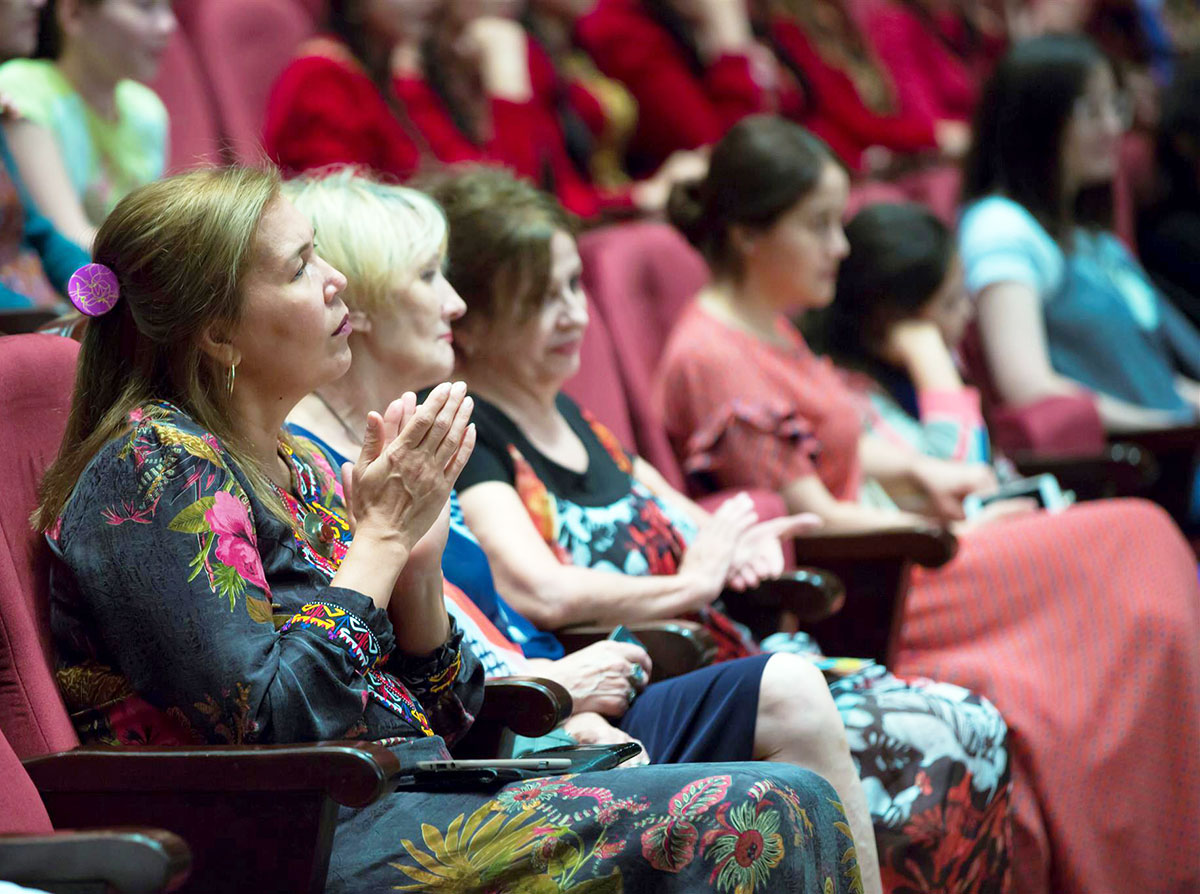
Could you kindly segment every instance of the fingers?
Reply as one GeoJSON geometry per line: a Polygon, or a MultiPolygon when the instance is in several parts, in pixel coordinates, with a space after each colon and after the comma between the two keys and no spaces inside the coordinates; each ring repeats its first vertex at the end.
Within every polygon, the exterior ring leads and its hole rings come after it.
{"type": "Polygon", "coordinates": [[[452,389],[461,383],[456,383],[456,386],[444,382],[436,386],[429,394],[424,401],[409,418],[396,441],[403,449],[412,450],[421,445],[450,396],[452,389]]]}
{"type": "Polygon", "coordinates": [[[627,667],[631,665],[640,665],[648,674],[652,669],[651,660],[645,649],[635,644],[611,640],[605,640],[604,642],[609,650],[615,653],[620,666],[627,667]]]}
{"type": "Polygon", "coordinates": [[[824,521],[817,515],[813,513],[800,513],[794,515],[784,516],[760,522],[755,526],[756,534],[759,530],[765,535],[776,538],[781,538],[795,536],[809,532],[822,526],[824,521]]]}
{"type": "Polygon", "coordinates": [[[385,422],[378,412],[370,411],[367,416],[363,440],[363,445],[358,458],[357,467],[363,468],[380,456],[388,442],[384,440],[385,422]]]}
{"type": "Polygon", "coordinates": [[[346,507],[348,522],[353,532],[356,526],[353,498],[353,485],[355,466],[353,462],[345,461],[341,467],[341,479],[343,495],[343,502],[346,507]]]}
{"type": "Polygon", "coordinates": [[[470,423],[463,435],[462,440],[455,454],[446,468],[446,478],[452,487],[472,455],[477,438],[477,432],[474,423],[470,423]]]}
{"type": "MultiPolygon", "coordinates": [[[[466,429],[470,421],[474,403],[472,398],[467,394],[458,405],[451,420],[450,425],[441,443],[436,446],[435,459],[445,468],[460,448],[466,429]]],[[[447,401],[445,409],[449,409],[453,403],[453,399],[447,401]]]]}
{"type": "Polygon", "coordinates": [[[390,444],[400,433],[408,419],[416,409],[416,395],[410,391],[404,393],[401,397],[391,402],[385,410],[383,416],[385,424],[384,431],[385,443],[390,444]]]}

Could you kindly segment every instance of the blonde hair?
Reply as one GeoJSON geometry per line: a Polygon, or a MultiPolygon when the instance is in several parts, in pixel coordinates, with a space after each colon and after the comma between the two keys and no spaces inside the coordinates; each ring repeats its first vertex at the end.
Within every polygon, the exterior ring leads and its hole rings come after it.
{"type": "Polygon", "coordinates": [[[118,278],[121,299],[110,313],[88,320],[80,349],[70,417],[60,452],[42,480],[39,506],[32,519],[37,529],[48,530],[59,516],[85,466],[105,444],[127,428],[129,412],[152,401],[168,400],[217,437],[247,476],[254,492],[271,510],[286,517],[286,511],[232,425],[227,369],[201,349],[199,336],[212,324],[234,329],[243,309],[242,283],[255,254],[256,236],[264,210],[279,193],[279,176],[273,169],[224,168],[198,170],[142,186],[121,200],[100,227],[94,246],[94,260],[111,268],[118,278]]]}
{"type": "Polygon", "coordinates": [[[341,295],[349,308],[371,314],[387,307],[396,288],[406,288],[419,273],[419,266],[446,250],[447,221],[439,205],[422,192],[401,186],[379,182],[355,167],[338,167],[283,183],[283,194],[313,223],[318,243],[318,254],[347,277],[347,287],[341,295]]]}

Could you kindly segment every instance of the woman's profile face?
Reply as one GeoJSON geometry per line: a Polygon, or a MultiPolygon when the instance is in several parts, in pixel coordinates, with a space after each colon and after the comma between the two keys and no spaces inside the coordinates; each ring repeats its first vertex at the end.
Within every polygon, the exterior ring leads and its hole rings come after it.
{"type": "Polygon", "coordinates": [[[949,266],[945,277],[938,289],[921,309],[918,317],[936,325],[948,347],[954,349],[961,343],[974,312],[973,306],[965,286],[963,266],[960,259],[956,255],[949,266]]]}
{"type": "Polygon", "coordinates": [[[399,389],[417,390],[447,379],[453,370],[455,359],[451,326],[466,311],[466,305],[443,273],[444,252],[437,249],[422,261],[415,274],[406,273],[394,289],[385,307],[370,316],[370,331],[362,336],[378,345],[387,367],[392,384],[399,389]]]}
{"type": "Polygon", "coordinates": [[[236,389],[251,388],[267,399],[297,401],[306,394],[343,376],[350,367],[349,335],[352,329],[347,308],[340,296],[346,284],[345,277],[316,254],[312,224],[286,199],[277,195],[264,211],[243,285],[243,309],[237,328],[229,340],[240,358],[236,370],[236,389]]]}
{"type": "Polygon", "coordinates": [[[842,226],[849,190],[849,177],[839,165],[829,162],[825,166],[813,190],[779,218],[770,228],[747,239],[742,252],[745,279],[761,294],[769,295],[775,307],[783,313],[825,308],[834,298],[838,268],[850,249],[842,226]]]}
{"type": "Polygon", "coordinates": [[[1119,92],[1110,66],[1103,64],[1095,68],[1086,81],[1084,90],[1075,101],[1064,129],[1061,154],[1064,180],[1068,188],[1073,192],[1085,187],[1110,181],[1116,170],[1120,137],[1128,127],[1130,111],[1128,97],[1119,92]]]}
{"type": "Polygon", "coordinates": [[[559,230],[550,239],[550,272],[546,294],[540,307],[531,318],[519,323],[489,327],[487,332],[471,332],[471,357],[480,361],[489,374],[521,387],[558,390],[579,370],[582,341],[589,321],[587,299],[582,286],[582,264],[574,239],[569,233],[559,230]]]}
{"type": "Polygon", "coordinates": [[[147,83],[155,80],[162,56],[178,24],[170,0],[102,0],[98,3],[77,2],[74,14],[62,23],[68,42],[77,42],[81,52],[85,52],[90,62],[115,80],[127,78],[147,83]]]}

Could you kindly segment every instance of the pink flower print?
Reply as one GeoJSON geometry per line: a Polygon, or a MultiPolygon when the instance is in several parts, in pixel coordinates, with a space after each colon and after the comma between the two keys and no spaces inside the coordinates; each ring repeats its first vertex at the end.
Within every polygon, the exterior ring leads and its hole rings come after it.
{"type": "Polygon", "coordinates": [[[257,548],[256,536],[247,509],[239,499],[226,491],[217,491],[213,506],[205,512],[205,519],[217,540],[214,552],[219,561],[232,568],[247,582],[257,585],[269,596],[270,592],[265,576],[260,555],[257,548]]]}

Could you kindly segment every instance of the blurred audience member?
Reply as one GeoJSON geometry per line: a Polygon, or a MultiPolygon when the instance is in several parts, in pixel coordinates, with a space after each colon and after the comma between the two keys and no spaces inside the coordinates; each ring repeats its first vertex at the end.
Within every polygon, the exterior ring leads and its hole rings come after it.
{"type": "Polygon", "coordinates": [[[1128,97],[1118,91],[1112,67],[1091,41],[1080,36],[1048,35],[1017,45],[1004,59],[984,91],[975,130],[976,147],[966,167],[964,194],[968,205],[961,222],[960,243],[969,291],[977,298],[981,340],[995,385],[1004,403],[1022,405],[1055,395],[1093,394],[1104,425],[1113,432],[1192,424],[1200,414],[1200,333],[1155,288],[1131,254],[1111,232],[1111,183],[1117,163],[1118,140],[1129,121],[1128,97]]]}
{"type": "Polygon", "coordinates": [[[1196,325],[1200,325],[1200,56],[1193,56],[1176,66],[1174,80],[1163,96],[1157,138],[1157,178],[1148,207],[1141,214],[1138,227],[1138,248],[1142,262],[1165,293],[1196,325]]]}
{"type": "Polygon", "coordinates": [[[148,84],[156,76],[160,59],[177,24],[169,0],[50,0],[41,17],[39,60],[11,60],[0,67],[0,89],[9,95],[18,111],[33,124],[7,128],[13,155],[34,201],[65,235],[88,246],[99,224],[124,194],[163,175],[166,156],[167,110],[148,84]]]}
{"type": "Polygon", "coordinates": [[[862,209],[845,228],[850,250],[839,269],[836,295],[830,307],[821,312],[811,331],[813,344],[847,374],[846,383],[858,399],[865,430],[903,449],[947,460],[985,462],[990,454],[977,390],[964,385],[953,357],[972,315],[972,305],[965,289],[954,235],[933,213],[916,204],[875,204],[862,209]]]}
{"type": "Polygon", "coordinates": [[[574,25],[574,39],[604,74],[621,82],[637,101],[637,126],[629,146],[629,169],[638,175],[654,171],[677,150],[701,148],[717,141],[731,124],[748,114],[780,108],[796,115],[800,92],[782,83],[780,70],[771,53],[755,41],[744,0],[595,0],[586,12],[578,13],[574,25]]]}
{"type": "MultiPolygon", "coordinates": [[[[50,221],[41,214],[25,190],[3,133],[0,129],[0,309],[34,306],[52,306],[61,302],[70,275],[89,259],[83,249],[61,236],[50,221]]],[[[0,60],[26,56],[33,52],[36,43],[38,11],[46,0],[3,0],[0,4],[0,60]]],[[[0,121],[7,123],[18,115],[6,97],[0,97],[0,121]]]]}
{"type": "MultiPolygon", "coordinates": [[[[1014,733],[1014,890],[1063,894],[1119,894],[1152,883],[1160,890],[1188,890],[1200,883],[1191,839],[1200,815],[1200,755],[1190,741],[1200,719],[1200,597],[1194,555],[1166,513],[1143,500],[1085,503],[1057,516],[1042,512],[987,516],[959,525],[958,555],[941,569],[913,573],[893,668],[898,675],[927,674],[970,687],[995,703],[1014,733]],[[1174,768],[1168,775],[1146,772],[1160,765],[1174,768]]],[[[987,466],[934,459],[862,431],[857,403],[829,362],[815,357],[787,317],[825,308],[834,298],[838,267],[849,249],[842,228],[847,178],[826,147],[798,126],[759,116],[740,123],[713,150],[709,177],[672,197],[672,219],[710,261],[715,278],[680,321],[664,352],[658,393],[673,444],[694,482],[709,487],[766,487],[780,492],[792,512],[816,512],[832,532],[877,531],[963,518],[962,498],[994,483],[987,466]],[[860,503],[865,475],[926,501],[921,515],[860,503]]]]}

